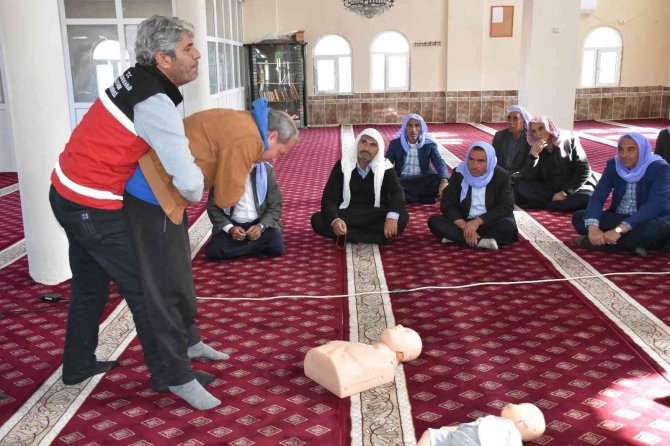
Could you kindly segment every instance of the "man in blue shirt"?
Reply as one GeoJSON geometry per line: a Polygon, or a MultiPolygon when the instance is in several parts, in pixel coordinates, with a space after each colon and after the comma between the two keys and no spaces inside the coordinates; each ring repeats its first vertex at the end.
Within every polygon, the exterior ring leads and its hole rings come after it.
{"type": "Polygon", "coordinates": [[[439,144],[427,131],[427,126],[423,118],[416,114],[407,114],[403,120],[402,126],[395,139],[390,142],[386,157],[393,163],[396,174],[404,191],[406,203],[434,203],[448,183],[448,170],[438,151],[439,144]],[[430,167],[431,162],[435,171],[430,167]]]}

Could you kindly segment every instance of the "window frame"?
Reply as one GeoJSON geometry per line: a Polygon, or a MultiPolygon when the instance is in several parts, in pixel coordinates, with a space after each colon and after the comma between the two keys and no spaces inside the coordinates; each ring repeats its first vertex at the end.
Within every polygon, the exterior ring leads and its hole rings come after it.
{"type": "Polygon", "coordinates": [[[622,62],[623,44],[623,37],[620,31],[610,26],[598,26],[589,31],[585,37],[582,49],[582,54],[580,76],[580,88],[618,87],[620,84],[620,79],[622,62]],[[593,46],[586,47],[586,44],[590,36],[595,32],[605,28],[612,30],[619,36],[621,46],[615,46],[599,47],[593,46]],[[611,52],[616,53],[616,58],[615,69],[613,82],[599,82],[599,73],[601,70],[601,56],[605,53],[611,52]],[[584,85],[583,82],[584,59],[587,52],[594,52],[594,71],[590,73],[593,83],[589,85],[584,85]]]}
{"type": "Polygon", "coordinates": [[[212,80],[210,75],[209,84],[209,92],[211,99],[226,95],[232,92],[244,89],[244,81],[242,77],[243,51],[243,0],[205,0],[207,9],[207,4],[212,4],[213,24],[213,36],[209,35],[211,31],[205,28],[206,42],[205,48],[208,53],[207,61],[209,65],[209,43],[214,43],[215,51],[214,58],[216,69],[216,77],[215,81],[216,91],[212,91],[212,80]],[[223,60],[224,68],[233,72],[228,76],[222,72],[222,67],[218,60],[223,60]],[[221,18],[217,18],[217,12],[222,11],[221,18]],[[225,29],[218,30],[220,23],[225,29]],[[233,8],[233,2],[237,2],[236,8],[233,8]],[[233,9],[236,14],[232,15],[233,9]]]}
{"type": "MultiPolygon", "coordinates": [[[[116,26],[118,41],[120,49],[120,69],[122,73],[135,63],[135,59],[134,50],[128,51],[127,45],[126,26],[138,25],[146,18],[125,18],[123,15],[123,0],[114,0],[115,12],[115,17],[105,18],[67,18],[65,8],[65,0],[58,0],[58,5],[60,16],[61,32],[63,45],[69,109],[70,115],[71,127],[74,128],[95,101],[75,101],[74,82],[72,74],[72,62],[70,52],[70,47],[68,37],[68,27],[77,25],[90,26],[116,26]],[[124,58],[127,53],[129,55],[129,59],[124,58]]],[[[173,15],[176,10],[175,0],[170,0],[170,4],[173,15]]]]}
{"type": "Polygon", "coordinates": [[[387,30],[379,33],[374,37],[370,46],[370,92],[399,92],[410,91],[411,83],[410,75],[411,71],[411,48],[410,43],[406,36],[401,32],[396,30],[387,30]],[[406,85],[402,87],[389,87],[389,57],[396,56],[402,56],[405,55],[406,65],[406,85]],[[388,33],[396,33],[402,37],[407,43],[407,51],[396,51],[388,52],[374,51],[373,48],[378,39],[388,33]],[[373,70],[372,68],[374,55],[384,55],[384,85],[383,89],[373,89],[373,70]]]}
{"type": "Polygon", "coordinates": [[[313,90],[315,95],[348,95],[352,94],[354,90],[353,67],[353,52],[351,44],[344,36],[336,33],[330,33],[324,35],[315,43],[312,57],[313,59],[313,90]],[[320,41],[329,36],[335,36],[344,40],[348,46],[349,50],[349,54],[323,55],[316,55],[317,48],[320,41]],[[317,65],[320,60],[332,60],[334,63],[334,82],[335,88],[332,90],[318,90],[318,72],[317,65]],[[342,57],[349,57],[350,61],[350,71],[351,89],[346,92],[342,92],[341,89],[339,73],[339,59],[342,57]]]}

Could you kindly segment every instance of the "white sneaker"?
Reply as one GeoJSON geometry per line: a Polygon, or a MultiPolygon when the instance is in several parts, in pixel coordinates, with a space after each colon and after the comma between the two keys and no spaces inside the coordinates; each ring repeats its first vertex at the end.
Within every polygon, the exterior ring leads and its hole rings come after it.
{"type": "Polygon", "coordinates": [[[477,247],[487,249],[489,249],[494,251],[498,250],[498,245],[495,239],[491,238],[481,238],[479,242],[477,246],[477,247]]]}

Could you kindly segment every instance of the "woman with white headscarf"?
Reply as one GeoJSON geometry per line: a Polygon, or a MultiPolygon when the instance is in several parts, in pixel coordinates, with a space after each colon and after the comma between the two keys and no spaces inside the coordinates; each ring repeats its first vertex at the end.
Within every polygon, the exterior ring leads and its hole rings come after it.
{"type": "Polygon", "coordinates": [[[432,233],[441,238],[443,243],[452,242],[462,245],[497,250],[499,246],[504,246],[516,242],[518,238],[517,226],[513,215],[514,199],[509,172],[498,166],[494,148],[486,142],[479,141],[470,145],[467,151],[466,158],[456,169],[443,193],[441,204],[442,214],[431,216],[427,222],[432,233]]]}
{"type": "Polygon", "coordinates": [[[311,215],[311,225],[315,232],[329,238],[358,243],[384,244],[405,230],[409,217],[404,207],[404,195],[392,165],[384,156],[384,139],[377,130],[369,128],[362,131],[358,136],[354,144],[334,166],[322,194],[321,211],[311,215]]]}
{"type": "Polygon", "coordinates": [[[645,256],[648,249],[657,249],[663,247],[670,233],[670,165],[658,155],[652,155],[650,142],[641,133],[631,132],[624,135],[619,139],[616,157],[608,161],[604,172],[585,210],[576,212],[573,216],[573,225],[580,235],[575,242],[581,248],[610,251],[630,251],[645,256]],[[603,210],[605,202],[612,192],[612,199],[609,209],[603,210]]]}
{"type": "Polygon", "coordinates": [[[531,119],[527,136],[531,148],[514,187],[516,203],[538,208],[546,208],[553,211],[572,212],[585,208],[597,182],[593,174],[585,152],[580,143],[579,138],[557,128],[552,120],[546,116],[538,115],[531,119]]]}

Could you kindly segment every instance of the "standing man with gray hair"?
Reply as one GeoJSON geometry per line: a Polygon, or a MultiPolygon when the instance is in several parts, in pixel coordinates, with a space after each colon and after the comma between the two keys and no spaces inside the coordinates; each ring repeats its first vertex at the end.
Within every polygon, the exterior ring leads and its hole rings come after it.
{"type": "MultiPolygon", "coordinates": [[[[203,190],[202,175],[190,155],[176,106],[183,100],[178,88],[197,77],[200,54],[193,44],[194,27],[179,18],[154,16],[139,24],[136,46],[138,63],[122,74],[94,103],[72,134],[57,162],[51,177],[50,203],[57,220],[64,228],[69,241],[69,259],[72,272],[71,294],[63,359],[63,380],[66,385],[75,384],[118,365],[118,361],[97,361],[95,354],[98,338],[98,322],[104,310],[108,295],[109,281],[115,282],[132,311],[137,331],[151,375],[151,387],[157,391],[173,390],[169,371],[172,367],[160,350],[141,282],[123,210],[125,185],[137,167],[138,159],[152,147],[173,173],[175,186],[191,200],[199,201],[203,190]]],[[[196,373],[192,380],[210,397],[203,406],[212,407],[220,402],[207,393],[198,382],[206,384],[215,379],[210,374],[196,373]]]]}
{"type": "MultiPolygon", "coordinates": [[[[191,266],[191,254],[185,209],[189,202],[197,201],[200,195],[194,199],[179,186],[177,175],[195,168],[201,185],[214,188],[215,203],[222,208],[229,207],[238,202],[245,190],[246,179],[255,163],[270,160],[286,153],[297,142],[297,130],[291,118],[286,113],[268,109],[267,99],[255,101],[252,113],[233,110],[215,109],[202,111],[166,126],[161,126],[160,121],[166,119],[166,115],[156,115],[153,119],[158,128],[152,141],[169,140],[174,152],[183,152],[182,166],[172,164],[156,150],[152,150],[140,159],[138,169],[126,185],[125,208],[139,264],[143,288],[146,296],[159,349],[169,366],[170,390],[186,400],[195,408],[204,409],[215,407],[221,402],[209,394],[192,376],[189,358],[227,359],[229,355],[212,349],[201,341],[194,323],[196,308],[195,286],[191,266]],[[169,128],[185,131],[189,141],[181,133],[177,139],[168,133],[169,128]],[[164,136],[157,131],[164,127],[164,136]]],[[[266,178],[263,164],[257,168],[263,170],[261,178],[266,178]]]]}

